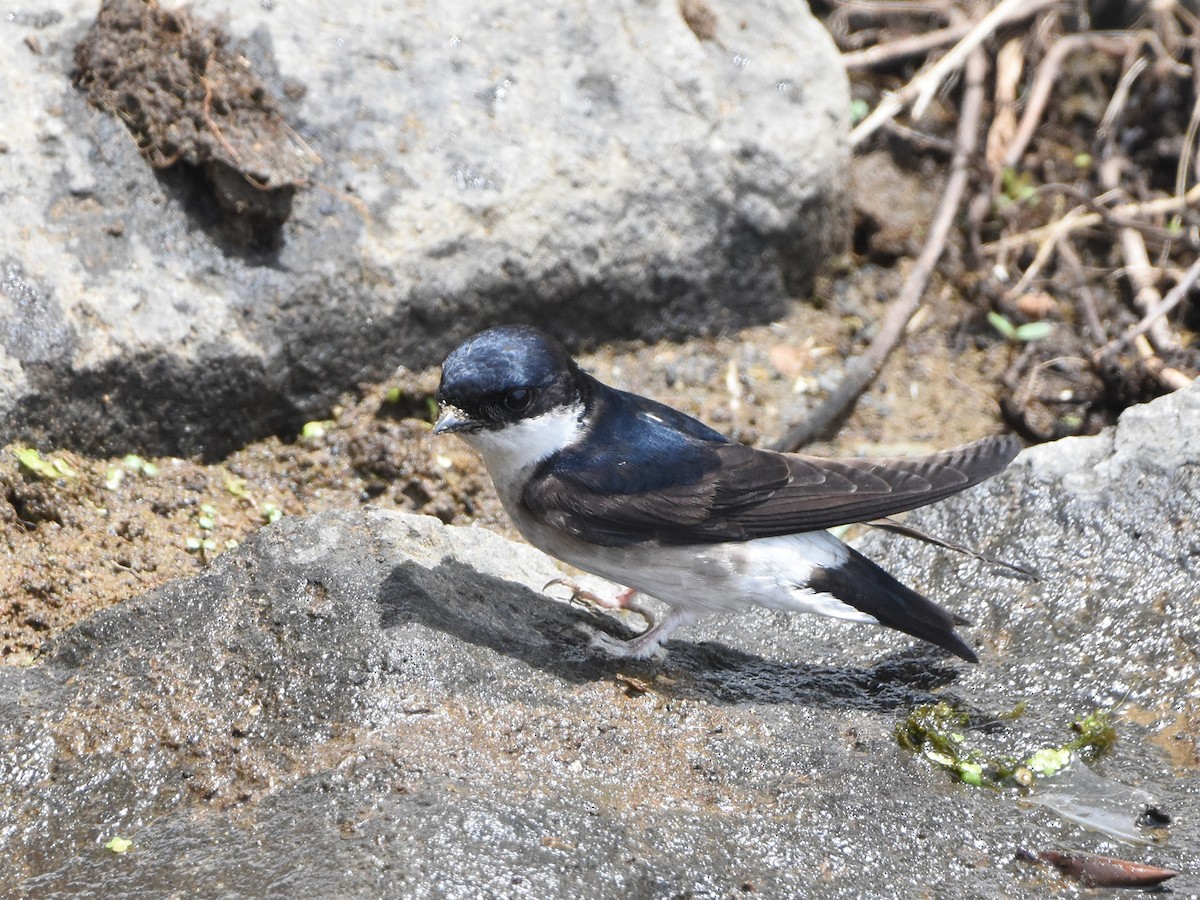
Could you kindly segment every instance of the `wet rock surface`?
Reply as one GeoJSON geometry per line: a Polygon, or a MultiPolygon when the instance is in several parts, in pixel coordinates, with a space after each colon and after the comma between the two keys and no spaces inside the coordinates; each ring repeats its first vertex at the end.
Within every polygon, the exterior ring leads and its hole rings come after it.
{"type": "Polygon", "coordinates": [[[1170,886],[1180,897],[1200,893],[1200,771],[1197,744],[1198,555],[1193,511],[1200,505],[1200,387],[1128,411],[1115,431],[1029,450],[999,479],[909,518],[912,523],[1038,570],[1043,580],[1031,584],[892,535],[869,535],[864,549],[901,577],[973,620],[982,665],[968,668],[889,631],[761,612],[702,623],[672,642],[663,664],[619,663],[591,657],[581,626],[620,630],[623,625],[538,593],[558,570],[537,552],[478,530],[380,511],[282,520],[190,578],[112,608],[64,634],[37,667],[0,670],[0,817],[4,882],[25,896],[112,894],[347,896],[553,896],[725,896],[751,890],[769,895],[1045,897],[1079,890],[1054,870],[1023,862],[1017,850],[1097,852],[1182,871],[1170,886]],[[1131,820],[1157,809],[1158,843],[1127,843],[1068,821],[1050,809],[961,784],[895,743],[894,727],[917,705],[943,698],[994,722],[989,732],[1019,753],[1060,740],[1073,718],[1098,707],[1113,707],[1119,741],[1091,770],[1131,820]],[[122,856],[103,848],[117,834],[134,842],[122,856]],[[1028,710],[1013,721],[998,718],[1023,699],[1028,710]]]}
{"type": "MultiPolygon", "coordinates": [[[[201,43],[223,48],[218,67],[188,55],[187,86],[157,71],[142,42],[114,45],[101,56],[132,54],[147,73],[142,90],[162,75],[189,100],[183,132],[126,108],[136,139],[120,118],[93,108],[71,81],[76,47],[97,15],[95,1],[67,0],[45,17],[26,12],[0,20],[0,78],[8,87],[0,113],[0,199],[0,443],[18,438],[91,452],[221,456],[259,436],[286,432],[323,415],[342,392],[396,368],[433,365],[465,335],[501,321],[558,321],[561,335],[576,345],[618,336],[681,336],[778,318],[844,236],[848,92],[832,41],[803,6],[761,2],[626,3],[519,9],[505,3],[361,4],[199,2],[190,6],[201,43]],[[253,70],[302,166],[286,179],[291,217],[269,213],[230,225],[226,209],[253,198],[236,169],[273,183],[238,138],[220,88],[239,98],[247,86],[216,75],[253,70]],[[157,171],[137,150],[160,131],[159,163],[193,145],[206,149],[191,165],[157,171]]],[[[173,108],[157,90],[135,109],[173,108]]]]}

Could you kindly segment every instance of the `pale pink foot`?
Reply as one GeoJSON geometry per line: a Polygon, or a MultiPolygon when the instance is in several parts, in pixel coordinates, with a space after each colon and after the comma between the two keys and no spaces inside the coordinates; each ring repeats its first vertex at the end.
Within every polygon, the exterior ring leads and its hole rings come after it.
{"type": "Polygon", "coordinates": [[[623,609],[635,613],[643,618],[652,628],[655,620],[652,611],[639,599],[636,589],[626,588],[614,598],[603,597],[583,588],[566,578],[555,578],[544,586],[543,591],[556,584],[568,587],[572,592],[570,599],[573,602],[587,602],[603,609],[618,610],[623,609]]]}

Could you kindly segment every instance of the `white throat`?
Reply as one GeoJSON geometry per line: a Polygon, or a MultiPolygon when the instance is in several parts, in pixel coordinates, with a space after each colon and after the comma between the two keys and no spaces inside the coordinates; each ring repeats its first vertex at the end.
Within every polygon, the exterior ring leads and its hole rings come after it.
{"type": "Polygon", "coordinates": [[[569,407],[555,409],[537,417],[513,423],[496,430],[485,430],[461,435],[465,440],[480,453],[503,500],[507,501],[506,493],[517,489],[517,481],[524,481],[520,476],[551,455],[574,444],[584,435],[583,421],[584,405],[579,403],[569,407]]]}

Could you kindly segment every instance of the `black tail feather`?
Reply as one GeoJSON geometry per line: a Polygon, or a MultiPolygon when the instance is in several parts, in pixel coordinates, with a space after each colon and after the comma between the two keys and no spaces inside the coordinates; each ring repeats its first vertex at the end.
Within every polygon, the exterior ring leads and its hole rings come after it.
{"type": "Polygon", "coordinates": [[[850,555],[845,562],[835,567],[819,569],[814,572],[808,585],[812,590],[829,594],[878,620],[881,624],[934,644],[972,663],[978,662],[978,657],[954,630],[955,625],[970,625],[967,620],[952,613],[908,587],[852,548],[848,548],[850,555]]]}

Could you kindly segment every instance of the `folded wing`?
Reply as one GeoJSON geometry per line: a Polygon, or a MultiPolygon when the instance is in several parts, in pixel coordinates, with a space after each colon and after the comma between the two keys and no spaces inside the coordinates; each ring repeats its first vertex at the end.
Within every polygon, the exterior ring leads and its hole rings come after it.
{"type": "Polygon", "coordinates": [[[819,529],[889,516],[935,502],[1001,472],[1020,450],[1015,438],[1001,435],[926,457],[873,459],[826,459],[761,450],[734,443],[709,443],[702,446],[702,463],[677,483],[657,484],[653,490],[621,493],[598,489],[602,478],[591,478],[586,466],[549,467],[538,480],[537,491],[527,491],[524,501],[536,518],[599,545],[624,546],[652,540],[677,544],[743,540],[819,529]]]}

